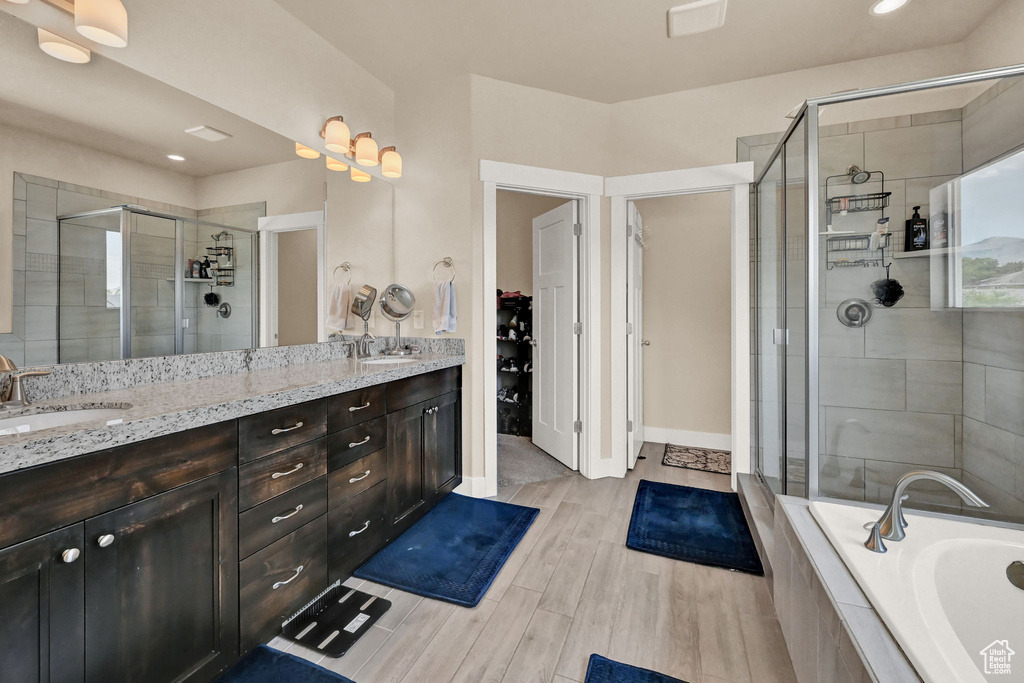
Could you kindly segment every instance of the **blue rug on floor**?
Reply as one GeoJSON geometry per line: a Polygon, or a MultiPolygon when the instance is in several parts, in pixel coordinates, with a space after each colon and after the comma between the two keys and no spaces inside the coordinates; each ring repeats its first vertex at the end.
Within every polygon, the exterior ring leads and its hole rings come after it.
{"type": "Polygon", "coordinates": [[[608,659],[596,654],[591,654],[585,679],[585,683],[686,683],[686,682],[654,671],[621,663],[608,659]]]}
{"type": "Polygon", "coordinates": [[[496,501],[472,498],[452,493],[411,527],[354,572],[354,576],[416,594],[469,607],[477,605],[512,552],[532,523],[540,510],[496,501]]]}
{"type": "Polygon", "coordinates": [[[261,644],[234,666],[219,677],[215,683],[354,683],[350,679],[300,658],[261,644]]]}
{"type": "Polygon", "coordinates": [[[742,571],[762,575],[763,570],[737,494],[641,480],[636,496],[626,544],[628,548],[690,562],[742,571]]]}

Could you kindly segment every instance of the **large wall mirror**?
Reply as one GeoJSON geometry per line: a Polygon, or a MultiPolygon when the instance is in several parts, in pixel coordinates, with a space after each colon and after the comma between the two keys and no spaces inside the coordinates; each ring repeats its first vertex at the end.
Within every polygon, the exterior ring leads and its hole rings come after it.
{"type": "Polygon", "coordinates": [[[393,185],[375,176],[368,182],[353,182],[349,173],[329,170],[324,159],[299,158],[293,141],[95,53],[87,64],[70,64],[40,51],[36,28],[0,11],[0,353],[22,366],[218,351],[272,345],[318,342],[337,330],[326,326],[326,310],[335,282],[369,283],[381,289],[394,280],[393,185]]]}

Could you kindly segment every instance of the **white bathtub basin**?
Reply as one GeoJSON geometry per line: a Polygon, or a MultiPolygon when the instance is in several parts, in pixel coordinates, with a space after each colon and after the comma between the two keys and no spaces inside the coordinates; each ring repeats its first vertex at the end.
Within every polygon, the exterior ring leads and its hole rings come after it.
{"type": "Polygon", "coordinates": [[[862,546],[868,533],[862,526],[877,519],[880,511],[848,505],[812,502],[810,511],[924,681],[939,683],[1024,680],[1024,591],[1010,583],[1005,570],[1013,561],[1024,561],[1024,531],[923,516],[909,512],[906,540],[886,543],[889,552],[880,555],[862,546]],[[997,667],[998,650],[1008,647],[1020,654],[1010,656],[1010,672],[985,674],[985,667],[997,667]]]}
{"type": "Polygon", "coordinates": [[[95,420],[105,420],[109,423],[121,417],[124,411],[118,408],[86,408],[60,411],[37,412],[29,414],[11,417],[4,417],[0,412],[0,436],[19,434],[75,424],[95,420]]]}

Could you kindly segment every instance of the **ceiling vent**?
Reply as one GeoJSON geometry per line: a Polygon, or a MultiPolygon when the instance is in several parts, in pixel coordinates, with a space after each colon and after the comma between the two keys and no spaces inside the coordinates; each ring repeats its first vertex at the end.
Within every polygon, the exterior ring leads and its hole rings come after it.
{"type": "Polygon", "coordinates": [[[217,142],[231,138],[232,135],[206,125],[186,129],[185,132],[210,142],[217,142]]]}
{"type": "Polygon", "coordinates": [[[712,30],[719,28],[724,25],[726,16],[727,0],[698,0],[687,4],[672,8],[668,12],[668,33],[670,38],[685,36],[712,30]]]}

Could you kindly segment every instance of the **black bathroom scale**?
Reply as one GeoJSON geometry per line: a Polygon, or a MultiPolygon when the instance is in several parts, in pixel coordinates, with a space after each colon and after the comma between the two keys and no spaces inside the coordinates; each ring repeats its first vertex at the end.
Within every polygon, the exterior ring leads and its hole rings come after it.
{"type": "Polygon", "coordinates": [[[390,601],[344,586],[338,580],[296,614],[283,623],[281,635],[287,639],[335,658],[342,657],[391,607],[390,601]]]}

